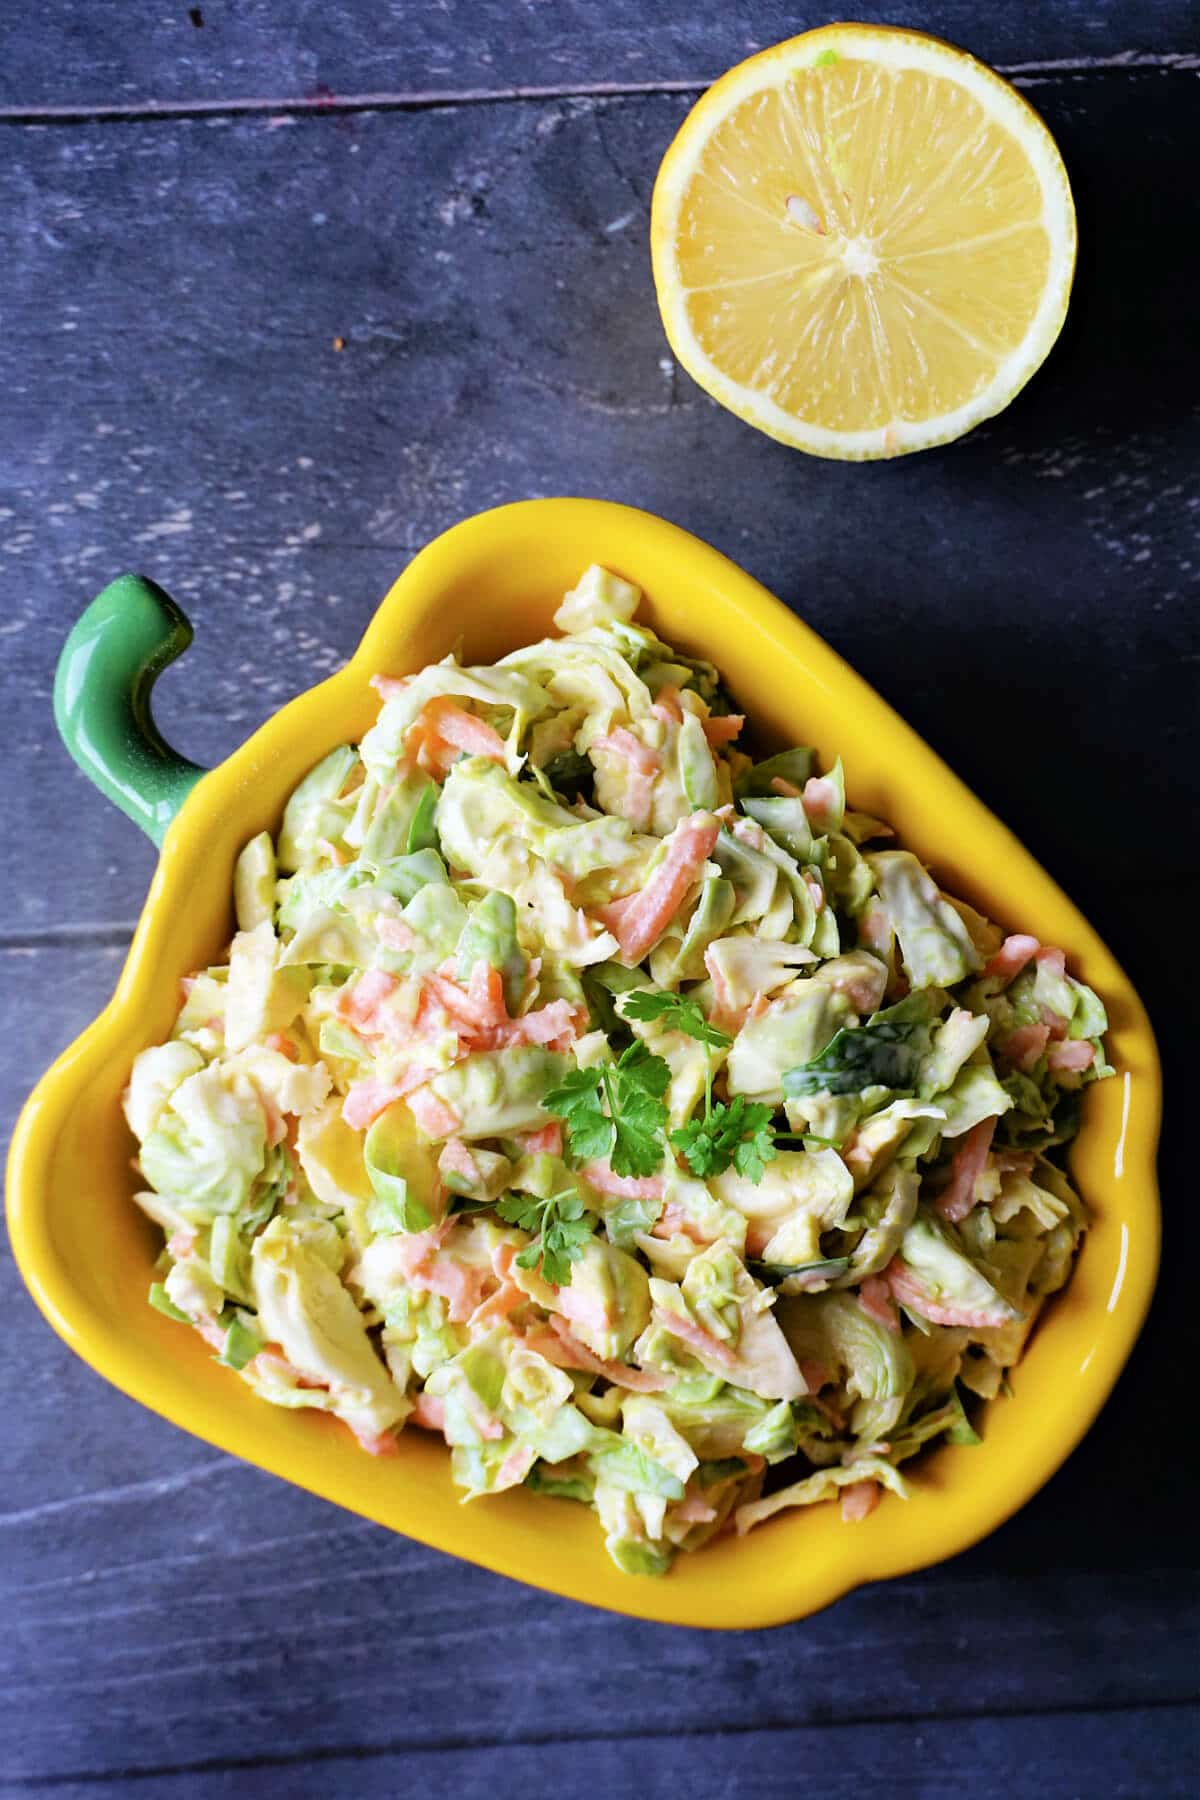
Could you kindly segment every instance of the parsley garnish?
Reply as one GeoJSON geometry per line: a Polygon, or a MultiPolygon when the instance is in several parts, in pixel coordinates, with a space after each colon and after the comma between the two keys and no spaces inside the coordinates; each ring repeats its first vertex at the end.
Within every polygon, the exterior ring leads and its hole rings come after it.
{"type": "MultiPolygon", "coordinates": [[[[741,1094],[728,1103],[712,1101],[713,1070],[711,1057],[706,1065],[704,1114],[670,1135],[671,1143],[682,1155],[695,1175],[705,1178],[718,1175],[732,1166],[742,1175],[758,1184],[767,1164],[777,1154],[771,1127],[772,1107],[747,1101],[741,1094]]],[[[727,1049],[733,1039],[708,1021],[697,999],[676,993],[640,991],[625,995],[619,1006],[624,1017],[642,1022],[659,1021],[710,1048],[727,1049]]]]}
{"type": "MultiPolygon", "coordinates": [[[[566,1120],[571,1153],[577,1161],[608,1157],[615,1174],[640,1177],[656,1174],[664,1154],[662,1135],[669,1115],[661,1100],[670,1082],[670,1066],[639,1041],[624,1051],[617,1062],[572,1072],[542,1100],[545,1108],[566,1120]]],[[[696,1175],[706,1179],[732,1167],[756,1184],[777,1153],[771,1123],[773,1108],[738,1095],[730,1103],[714,1102],[712,1094],[712,1058],[706,1059],[704,1115],[670,1134],[670,1140],[696,1175]]],[[[622,996],[619,1009],[625,1018],[642,1022],[660,1021],[711,1049],[727,1049],[733,1039],[708,1021],[698,1001],[676,993],[639,991],[622,996]]]]}
{"type": "Polygon", "coordinates": [[[769,1105],[747,1101],[744,1095],[738,1095],[728,1103],[707,1101],[704,1115],[671,1134],[671,1142],[682,1154],[695,1175],[705,1178],[721,1174],[732,1165],[738,1173],[757,1184],[777,1152],[771,1127],[772,1109],[769,1105]]]}
{"type": "Polygon", "coordinates": [[[530,1243],[518,1253],[515,1260],[521,1268],[539,1270],[546,1281],[556,1287],[568,1284],[571,1278],[571,1265],[582,1257],[584,1246],[591,1236],[594,1222],[576,1193],[569,1189],[543,1199],[523,1194],[510,1194],[499,1200],[496,1210],[503,1220],[533,1234],[530,1243]]]}
{"type": "Polygon", "coordinates": [[[625,1018],[646,1022],[661,1020],[670,1028],[677,1030],[706,1045],[716,1048],[728,1048],[733,1041],[729,1035],[708,1022],[698,1002],[693,998],[670,992],[637,991],[627,995],[621,1003],[620,1010],[625,1018]]]}
{"type": "Polygon", "coordinates": [[[566,1121],[570,1152],[578,1162],[607,1157],[615,1174],[625,1177],[649,1177],[658,1171],[665,1151],[662,1134],[668,1115],[662,1100],[670,1081],[670,1068],[663,1059],[651,1054],[644,1043],[634,1042],[615,1063],[603,1063],[567,1074],[559,1085],[542,1097],[543,1108],[566,1121]]]}

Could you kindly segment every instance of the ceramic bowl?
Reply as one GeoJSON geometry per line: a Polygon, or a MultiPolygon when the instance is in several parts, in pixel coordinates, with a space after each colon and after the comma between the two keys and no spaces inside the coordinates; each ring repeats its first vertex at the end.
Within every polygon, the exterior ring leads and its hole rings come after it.
{"type": "Polygon", "coordinates": [[[151,723],[148,694],[156,672],[190,641],[188,623],[154,585],[126,576],[93,602],[63,651],[56,697],[60,725],[77,760],[161,845],[160,862],[112,1003],[43,1077],[23,1112],[9,1155],[10,1231],[24,1279],[49,1322],[83,1358],[126,1393],[202,1439],[400,1533],[560,1594],[647,1618],[705,1627],[752,1627],[801,1618],[862,1583],[915,1571],[973,1545],[1031,1497],[1076,1446],[1106,1399],[1139,1332],[1155,1279],[1160,1234],[1155,1164],[1161,1081],[1152,1031],[1136,993],[1102,940],[1024,847],[841,658],[740,568],[683,530],[633,509],[587,499],[517,503],[467,520],[426,547],[395,582],[347,667],[283,708],[218,768],[204,773],[172,754],[151,723]],[[645,590],[644,619],[669,641],[716,662],[764,748],[802,741],[843,756],[853,804],[888,819],[948,888],[1005,924],[1066,948],[1071,968],[1105,997],[1116,1078],[1088,1088],[1071,1169],[1093,1221],[1069,1287],[1050,1304],[1004,1397],[987,1406],[980,1448],[941,1447],[912,1466],[912,1499],[886,1499],[864,1523],[844,1525],[834,1505],[784,1513],[744,1539],[725,1536],[659,1580],[622,1576],[610,1562],[590,1510],[519,1490],[461,1505],[441,1441],[417,1430],[403,1432],[395,1459],[372,1459],[330,1418],[270,1408],[213,1358],[199,1337],[162,1318],[144,1300],[160,1239],[130,1200],[132,1142],[118,1104],[134,1054],[170,1031],[181,975],[218,957],[231,936],[231,876],[237,850],[252,833],[278,825],[286,795],[321,754],[366,730],[376,711],[369,675],[408,672],[460,645],[467,661],[488,661],[548,631],[557,600],[589,562],[600,561],[645,590]]]}

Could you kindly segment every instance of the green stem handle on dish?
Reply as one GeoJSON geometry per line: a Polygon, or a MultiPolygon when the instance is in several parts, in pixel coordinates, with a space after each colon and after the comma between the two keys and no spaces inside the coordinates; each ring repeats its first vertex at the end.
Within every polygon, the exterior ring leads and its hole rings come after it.
{"type": "Polygon", "coordinates": [[[153,580],[127,573],[111,583],[93,600],[72,630],[58,659],[54,692],[56,728],[76,763],[97,787],[160,846],[170,823],[205,770],[171,749],[159,733],[151,711],[151,691],[158,674],[188,648],[193,629],[181,609],[153,580]]]}

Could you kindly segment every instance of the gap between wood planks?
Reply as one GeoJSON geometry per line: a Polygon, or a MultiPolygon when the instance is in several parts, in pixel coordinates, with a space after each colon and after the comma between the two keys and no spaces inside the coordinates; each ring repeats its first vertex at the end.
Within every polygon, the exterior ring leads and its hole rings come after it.
{"type": "MultiPolygon", "coordinates": [[[[257,116],[286,117],[371,111],[408,111],[504,103],[701,93],[711,81],[658,79],[649,81],[516,86],[504,89],[382,91],[357,94],[238,98],[183,101],[148,101],[126,104],[0,106],[0,124],[29,125],[257,116]]],[[[1114,72],[1200,73],[1200,54],[1189,52],[1146,53],[1129,50],[1106,57],[1079,57],[996,65],[999,72],[1021,87],[1076,76],[1114,72]]]]}
{"type": "MultiPolygon", "coordinates": [[[[14,1778],[9,1791],[16,1793],[115,1782],[133,1785],[141,1781],[192,1775],[212,1775],[270,1768],[306,1767],[338,1761],[369,1762],[390,1757],[461,1753],[475,1750],[484,1755],[493,1751],[610,1742],[612,1734],[585,1731],[579,1734],[544,1734],[505,1739],[501,1745],[452,1739],[415,1745],[408,1739],[376,1746],[321,1747],[299,1752],[238,1759],[218,1758],[175,1764],[100,1770],[14,1778]]],[[[715,1732],[704,1728],[633,1733],[620,1741],[627,1746],[663,1739],[675,1740],[782,1735],[792,1733],[855,1731],[865,1728],[907,1726],[929,1728],[994,1719],[1017,1723],[1023,1720],[1105,1716],[1192,1709],[1194,1700],[1144,1700],[1134,1704],[1053,1706],[1002,1711],[949,1711],[909,1718],[884,1715],[826,1724],[732,1725],[715,1732]]]]}
{"type": "Polygon", "coordinates": [[[0,954],[29,954],[46,950],[79,949],[126,950],[137,927],[135,920],[110,924],[92,923],[34,928],[24,931],[0,932],[0,954]]]}

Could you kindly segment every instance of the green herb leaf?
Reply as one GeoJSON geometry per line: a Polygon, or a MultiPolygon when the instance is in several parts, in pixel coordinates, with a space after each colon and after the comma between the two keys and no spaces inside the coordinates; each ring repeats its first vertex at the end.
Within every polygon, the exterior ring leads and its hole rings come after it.
{"type": "Polygon", "coordinates": [[[610,1160],[614,1173],[620,1176],[647,1177],[657,1173],[665,1154],[663,1135],[669,1113],[662,1100],[670,1084],[670,1068],[664,1059],[653,1055],[643,1043],[637,1041],[623,1052],[616,1065],[600,1065],[615,1135],[610,1160]]]}
{"type": "Polygon", "coordinates": [[[757,1184],[761,1181],[766,1166],[777,1154],[770,1125],[770,1108],[763,1106],[747,1106],[746,1112],[755,1116],[747,1117],[740,1137],[735,1141],[733,1149],[733,1163],[737,1173],[757,1184]]]}
{"type": "MultiPolygon", "coordinates": [[[[616,1064],[607,1066],[619,1077],[621,1086],[632,1091],[639,1090],[660,1100],[670,1085],[670,1067],[663,1058],[653,1055],[644,1043],[636,1042],[624,1051],[616,1064]]],[[[603,1070],[607,1065],[599,1065],[603,1070]]]]}
{"type": "Polygon", "coordinates": [[[623,1176],[650,1176],[660,1168],[664,1153],[662,1134],[668,1115],[662,1099],[670,1083],[670,1068],[663,1059],[652,1055],[644,1044],[638,1041],[626,1049],[616,1063],[600,1063],[590,1069],[572,1072],[542,1098],[544,1108],[565,1120],[571,1157],[580,1162],[609,1157],[614,1173],[623,1176]]]}
{"type": "Polygon", "coordinates": [[[705,1178],[721,1174],[732,1165],[742,1175],[756,1184],[761,1180],[765,1167],[777,1154],[771,1127],[772,1108],[766,1104],[748,1102],[742,1094],[729,1103],[717,1102],[706,1115],[671,1133],[671,1141],[696,1175],[705,1178]]]}
{"type": "Polygon", "coordinates": [[[531,1241],[517,1254],[516,1263],[522,1268],[540,1271],[545,1281],[556,1287],[568,1284],[571,1278],[571,1264],[580,1259],[585,1245],[592,1235],[596,1221],[572,1189],[543,1199],[523,1194],[510,1194],[499,1200],[496,1210],[504,1221],[532,1234],[531,1241]]]}
{"type": "Polygon", "coordinates": [[[625,1018],[645,1022],[662,1020],[668,1028],[677,1030],[704,1044],[717,1048],[728,1048],[732,1042],[730,1035],[710,1024],[698,1002],[693,998],[670,992],[639,991],[626,996],[619,1007],[625,1018]]]}
{"type": "Polygon", "coordinates": [[[603,1109],[604,1093],[598,1068],[573,1071],[565,1076],[561,1084],[544,1095],[542,1101],[544,1109],[562,1118],[566,1125],[570,1149],[577,1160],[583,1161],[608,1156],[615,1140],[615,1128],[603,1109]]]}

